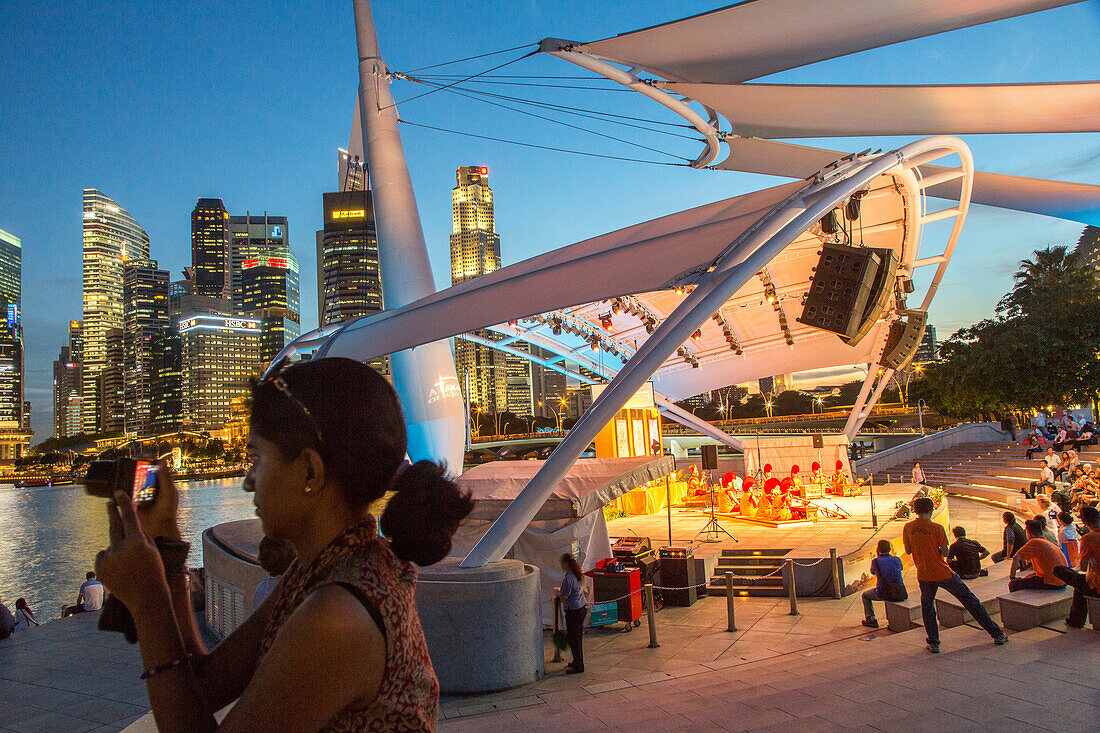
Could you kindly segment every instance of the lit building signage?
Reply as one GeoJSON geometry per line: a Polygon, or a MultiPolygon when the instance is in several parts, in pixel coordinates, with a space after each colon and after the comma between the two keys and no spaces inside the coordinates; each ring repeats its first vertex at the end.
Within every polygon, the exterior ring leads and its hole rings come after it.
{"type": "Polygon", "coordinates": [[[179,326],[179,333],[184,333],[195,330],[226,330],[250,333],[259,333],[261,329],[260,323],[255,320],[242,319],[213,315],[199,315],[180,321],[179,326]]]}
{"type": "Polygon", "coordinates": [[[281,225],[270,225],[269,230],[269,238],[281,238],[285,235],[281,225]]]}
{"type": "Polygon", "coordinates": [[[347,210],[335,210],[331,212],[331,219],[357,219],[365,217],[365,210],[361,209],[349,209],[347,210]]]}
{"type": "Polygon", "coordinates": [[[242,269],[249,269],[260,266],[272,267],[282,269],[288,269],[290,265],[287,259],[283,258],[264,256],[260,256],[255,258],[249,258],[242,261],[242,269]]]}
{"type": "Polygon", "coordinates": [[[7,308],[7,326],[12,329],[18,325],[18,308],[16,304],[9,304],[7,308]]]}

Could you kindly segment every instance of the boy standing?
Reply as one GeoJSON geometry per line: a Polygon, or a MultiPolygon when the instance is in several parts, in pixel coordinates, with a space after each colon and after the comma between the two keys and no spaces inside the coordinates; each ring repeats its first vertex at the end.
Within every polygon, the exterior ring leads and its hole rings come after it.
{"type": "Polygon", "coordinates": [[[991,618],[982,604],[961,579],[947,564],[944,559],[949,549],[946,533],[943,527],[930,519],[935,507],[931,499],[924,497],[915,500],[913,506],[918,517],[906,524],[903,530],[903,540],[906,552],[911,555],[916,566],[921,596],[922,617],[926,629],[928,649],[934,654],[939,653],[940,642],[935,604],[935,597],[938,590],[943,588],[960,600],[973,617],[993,639],[995,644],[1002,645],[1008,641],[1008,637],[991,618]]]}

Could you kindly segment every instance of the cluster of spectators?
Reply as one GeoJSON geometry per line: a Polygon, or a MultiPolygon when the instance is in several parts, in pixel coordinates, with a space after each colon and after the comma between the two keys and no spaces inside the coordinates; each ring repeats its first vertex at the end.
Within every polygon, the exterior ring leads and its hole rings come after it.
{"type": "Polygon", "coordinates": [[[1090,419],[1079,423],[1068,415],[1060,426],[1052,422],[1048,424],[1045,431],[1035,427],[1027,434],[1024,441],[1028,446],[1026,456],[1029,460],[1034,453],[1048,446],[1055,451],[1079,450],[1084,446],[1097,445],[1097,428],[1090,419]]]}
{"type": "Polygon", "coordinates": [[[1052,447],[1048,447],[1046,452],[1039,460],[1040,472],[1036,481],[1031,482],[1029,487],[1020,491],[1029,498],[1035,498],[1041,494],[1048,494],[1051,501],[1067,512],[1079,510],[1083,506],[1095,506],[1100,488],[1100,467],[1094,468],[1091,463],[1082,462],[1074,449],[1057,454],[1052,447]]]}

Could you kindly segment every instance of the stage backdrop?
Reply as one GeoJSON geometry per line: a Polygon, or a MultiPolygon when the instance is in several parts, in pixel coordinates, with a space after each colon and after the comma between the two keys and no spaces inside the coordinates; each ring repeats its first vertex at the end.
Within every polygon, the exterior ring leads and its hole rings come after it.
{"type": "Polygon", "coordinates": [[[842,460],[845,471],[850,472],[847,438],[841,434],[823,434],[823,448],[813,448],[814,436],[810,434],[739,436],[743,442],[746,475],[759,476],[764,464],[771,464],[773,476],[781,479],[790,475],[791,465],[798,465],[804,482],[814,461],[820,462],[823,474],[831,476],[835,470],[836,460],[842,460]]]}

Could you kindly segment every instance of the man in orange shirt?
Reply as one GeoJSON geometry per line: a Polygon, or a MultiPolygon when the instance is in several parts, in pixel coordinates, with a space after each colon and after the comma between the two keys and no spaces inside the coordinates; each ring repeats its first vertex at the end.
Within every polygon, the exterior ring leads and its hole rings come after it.
{"type": "Polygon", "coordinates": [[[1065,582],[1057,577],[1054,572],[1058,566],[1066,567],[1065,557],[1059,548],[1044,537],[1043,533],[1044,525],[1040,519],[1030,519],[1025,522],[1025,529],[1029,538],[1014,557],[1010,571],[1009,592],[1026,589],[1047,590],[1059,590],[1065,586],[1065,582]],[[1030,563],[1035,571],[1034,575],[1017,578],[1016,573],[1030,563]]]}
{"type": "Polygon", "coordinates": [[[1079,568],[1084,572],[1076,572],[1068,567],[1055,567],[1054,572],[1055,576],[1074,588],[1073,600],[1069,616],[1066,621],[1067,626],[1080,629],[1084,626],[1088,612],[1086,597],[1100,597],[1100,513],[1095,506],[1083,506],[1080,512],[1081,519],[1090,530],[1080,540],[1079,568]]]}
{"type": "Polygon", "coordinates": [[[1008,642],[1008,637],[990,617],[983,605],[962,580],[946,563],[945,558],[949,550],[947,536],[943,526],[932,521],[931,516],[935,507],[933,501],[925,496],[914,501],[913,507],[918,517],[906,524],[903,530],[903,542],[906,553],[911,556],[916,567],[921,596],[921,607],[923,620],[926,630],[928,648],[931,653],[939,653],[939,635],[935,601],[936,592],[942,588],[956,597],[973,617],[990,635],[998,646],[1008,642]]]}

